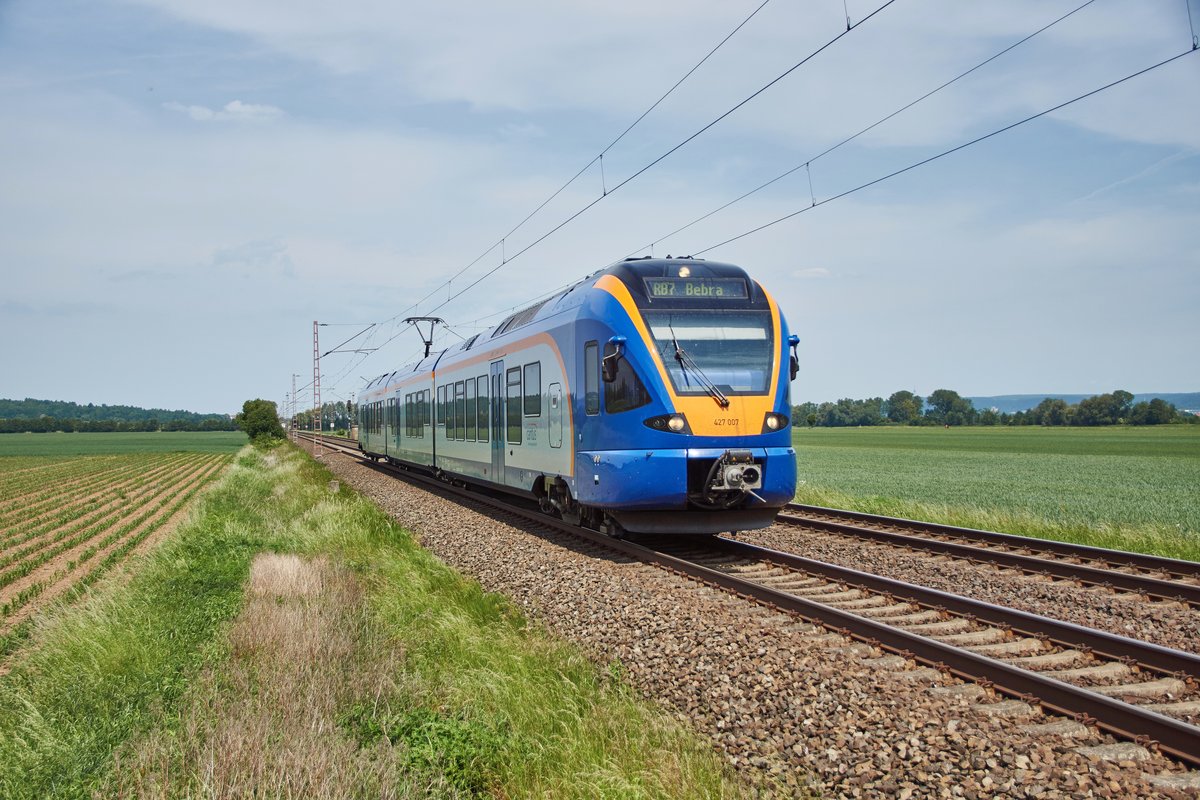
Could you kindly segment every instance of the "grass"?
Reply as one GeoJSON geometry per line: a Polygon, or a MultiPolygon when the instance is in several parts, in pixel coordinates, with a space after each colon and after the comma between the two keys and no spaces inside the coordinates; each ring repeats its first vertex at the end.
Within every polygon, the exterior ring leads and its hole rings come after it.
{"type": "Polygon", "coordinates": [[[29,433],[0,435],[0,474],[9,468],[27,467],[31,465],[27,460],[14,461],[13,467],[6,467],[7,458],[38,456],[63,458],[69,456],[182,451],[193,452],[232,453],[247,443],[247,436],[241,432],[209,432],[93,433],[89,432],[69,433],[29,433]]]}
{"type": "Polygon", "coordinates": [[[123,581],[102,582],[79,604],[47,618],[0,688],[0,797],[34,797],[248,795],[324,797],[379,796],[727,797],[739,793],[720,757],[575,649],[532,628],[507,601],[458,576],[420,548],[379,509],[347,488],[328,492],[329,472],[286,445],[268,453],[247,447],[220,483],[202,498],[193,517],[123,581]]]}
{"type": "Polygon", "coordinates": [[[795,432],[799,478],[797,501],[1041,537],[1059,539],[1200,561],[1200,505],[1195,502],[1196,487],[1200,485],[1200,426],[1162,426],[1142,428],[836,428],[800,429],[795,432]]]}

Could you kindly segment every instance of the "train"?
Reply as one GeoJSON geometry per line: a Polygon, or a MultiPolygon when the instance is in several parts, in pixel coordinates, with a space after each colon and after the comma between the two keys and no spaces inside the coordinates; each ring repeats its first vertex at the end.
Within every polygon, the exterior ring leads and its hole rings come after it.
{"type": "Polygon", "coordinates": [[[627,258],[594,273],[550,297],[513,313],[488,330],[369,381],[359,392],[359,444],[365,455],[458,482],[512,493],[537,501],[543,511],[615,536],[635,534],[713,534],[765,528],[795,493],[797,468],[791,437],[790,386],[798,371],[797,344],[774,298],[739,266],[695,258],[627,258]]]}

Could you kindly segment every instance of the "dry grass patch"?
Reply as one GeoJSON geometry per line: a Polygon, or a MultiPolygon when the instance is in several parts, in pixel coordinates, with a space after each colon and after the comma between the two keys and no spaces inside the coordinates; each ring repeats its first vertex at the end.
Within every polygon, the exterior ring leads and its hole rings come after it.
{"type": "Polygon", "coordinates": [[[229,632],[230,661],[200,678],[185,706],[177,737],[149,736],[122,756],[114,793],[124,797],[156,797],[198,794],[218,798],[255,796],[316,798],[356,796],[399,797],[413,794],[400,768],[395,749],[384,739],[368,749],[338,726],[338,710],[353,702],[376,702],[395,690],[390,676],[398,673],[399,652],[365,652],[371,638],[363,594],[353,575],[321,558],[307,561],[295,555],[261,554],[252,562],[243,609],[229,632]]]}

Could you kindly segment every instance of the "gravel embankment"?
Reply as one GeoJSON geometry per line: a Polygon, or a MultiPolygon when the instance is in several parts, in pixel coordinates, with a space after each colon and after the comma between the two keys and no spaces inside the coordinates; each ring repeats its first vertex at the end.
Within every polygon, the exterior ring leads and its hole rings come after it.
{"type": "Polygon", "coordinates": [[[1200,612],[1177,602],[1150,602],[1125,593],[1075,584],[949,558],[910,552],[883,544],[866,542],[794,526],[778,524],[763,530],[738,534],[738,538],[746,542],[985,601],[1190,652],[1200,652],[1200,612]]]}
{"type": "Polygon", "coordinates": [[[1092,732],[1075,739],[1025,733],[1022,726],[1048,719],[983,714],[962,697],[935,695],[930,687],[956,682],[886,658],[874,666],[869,659],[880,655],[787,615],[768,610],[662,571],[591,549],[568,536],[523,531],[480,510],[468,509],[378,472],[350,457],[326,454],[324,460],[339,477],[375,501],[446,562],[506,596],[552,632],[579,643],[600,663],[618,662],[630,683],[711,738],[753,785],[770,787],[769,796],[797,795],[809,784],[827,797],[991,797],[1068,798],[1195,797],[1149,786],[1143,774],[1179,770],[1157,755],[1145,761],[1103,761],[1073,751],[1074,747],[1113,741],[1092,732]]]}

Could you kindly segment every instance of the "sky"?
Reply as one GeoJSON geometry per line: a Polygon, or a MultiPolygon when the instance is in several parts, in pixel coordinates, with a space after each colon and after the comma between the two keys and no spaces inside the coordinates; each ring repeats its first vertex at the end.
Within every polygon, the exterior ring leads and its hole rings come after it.
{"type": "Polygon", "coordinates": [[[349,399],[368,378],[403,365],[422,349],[418,335],[399,320],[429,313],[446,319],[438,344],[449,346],[537,298],[628,255],[691,255],[738,264],[775,296],[800,344],[794,402],[953,389],[964,395],[1196,391],[1200,265],[1200,51],[1193,51],[1200,0],[1013,0],[965,3],[948,0],[694,0],[399,3],[381,0],[0,0],[0,395],[234,413],[247,398],[288,399],[295,374],[300,406],[311,403],[313,320],[319,321],[322,353],[377,322],[352,344],[370,353],[333,353],[322,358],[323,400],[349,399]],[[873,182],[1178,55],[1182,57],[1138,77],[878,183],[873,182]],[[895,116],[889,115],[1081,6],[1077,12],[895,116]],[[613,146],[608,146],[749,16],[744,25],[613,146]],[[791,169],[791,175],[682,231],[676,230],[791,169]],[[521,222],[585,166],[585,171],[528,220],[521,222]],[[797,211],[794,217],[750,235],[726,241],[797,211]]]}

